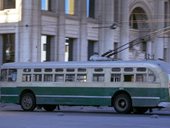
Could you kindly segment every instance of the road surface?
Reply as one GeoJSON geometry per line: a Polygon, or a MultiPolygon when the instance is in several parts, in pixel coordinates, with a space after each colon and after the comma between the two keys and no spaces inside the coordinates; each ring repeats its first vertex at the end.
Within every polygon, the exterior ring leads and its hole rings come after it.
{"type": "Polygon", "coordinates": [[[41,109],[37,109],[33,112],[25,112],[21,110],[20,106],[9,104],[11,105],[0,105],[0,128],[170,128],[170,110],[155,111],[141,115],[129,114],[118,114],[112,109],[114,108],[104,107],[75,107],[61,106],[61,111],[47,112],[41,109]]]}

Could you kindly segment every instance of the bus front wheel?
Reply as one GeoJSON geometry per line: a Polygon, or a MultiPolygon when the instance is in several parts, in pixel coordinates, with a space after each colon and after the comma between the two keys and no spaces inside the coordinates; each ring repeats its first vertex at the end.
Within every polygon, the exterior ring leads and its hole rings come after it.
{"type": "Polygon", "coordinates": [[[21,97],[20,104],[23,110],[26,111],[33,111],[35,109],[36,105],[35,96],[31,93],[25,93],[21,95],[21,97]]]}
{"type": "Polygon", "coordinates": [[[113,103],[114,109],[117,111],[115,112],[122,113],[130,113],[132,109],[132,107],[131,98],[126,94],[122,94],[124,93],[120,94],[119,94],[114,97],[113,103]]]}

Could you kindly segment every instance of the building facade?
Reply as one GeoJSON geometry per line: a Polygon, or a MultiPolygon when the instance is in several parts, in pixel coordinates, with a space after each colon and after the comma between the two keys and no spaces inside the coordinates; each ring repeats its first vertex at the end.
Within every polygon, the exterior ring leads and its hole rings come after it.
{"type": "Polygon", "coordinates": [[[169,34],[170,26],[170,0],[0,0],[0,64],[11,62],[30,62],[53,61],[86,61],[96,52],[101,55],[109,50],[115,50],[115,54],[110,57],[125,60],[131,60],[151,58],[158,59],[158,58],[163,59],[168,62],[170,62],[170,32],[169,34]]]}

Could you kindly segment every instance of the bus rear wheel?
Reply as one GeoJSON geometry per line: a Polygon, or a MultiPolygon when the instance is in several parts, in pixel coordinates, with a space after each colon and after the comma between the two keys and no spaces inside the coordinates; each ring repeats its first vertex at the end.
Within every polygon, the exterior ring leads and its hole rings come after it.
{"type": "Polygon", "coordinates": [[[36,102],[35,97],[32,93],[25,93],[21,95],[21,97],[20,104],[23,110],[26,111],[33,111],[34,110],[36,106],[36,102]]]}
{"type": "Polygon", "coordinates": [[[126,114],[131,112],[132,108],[131,98],[126,94],[121,93],[123,94],[119,94],[114,97],[113,103],[114,109],[117,111],[115,112],[122,113],[126,114]]]}
{"type": "Polygon", "coordinates": [[[44,105],[43,107],[45,110],[50,112],[55,110],[56,109],[56,105],[44,105]]]}

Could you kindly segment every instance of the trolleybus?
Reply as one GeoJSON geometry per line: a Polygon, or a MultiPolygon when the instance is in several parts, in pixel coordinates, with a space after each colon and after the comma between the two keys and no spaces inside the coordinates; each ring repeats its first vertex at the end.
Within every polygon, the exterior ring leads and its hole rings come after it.
{"type": "Polygon", "coordinates": [[[77,62],[53,62],[31,63],[7,63],[2,65],[0,71],[0,97],[2,103],[12,103],[21,105],[22,109],[26,111],[32,111],[38,106],[42,107],[48,111],[53,111],[57,106],[62,105],[73,106],[71,105],[80,106],[109,106],[113,107],[119,113],[129,113],[133,112],[138,113],[145,113],[148,109],[157,108],[170,107],[170,66],[168,63],[158,60],[146,60],[144,61],[99,61],[77,62]]]}

